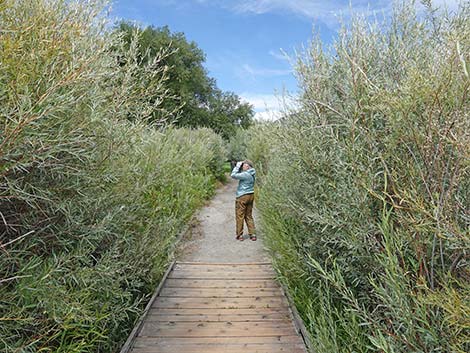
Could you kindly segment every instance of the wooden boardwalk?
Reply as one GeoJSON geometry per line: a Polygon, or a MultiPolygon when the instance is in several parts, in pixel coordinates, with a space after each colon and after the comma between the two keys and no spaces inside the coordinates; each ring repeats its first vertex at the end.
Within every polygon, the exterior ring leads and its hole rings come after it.
{"type": "Polygon", "coordinates": [[[297,353],[307,353],[300,331],[282,289],[274,280],[275,274],[270,263],[234,264],[218,264],[177,262],[172,265],[148,306],[142,319],[136,327],[120,353],[220,353],[237,353],[242,352],[257,353],[276,353],[280,352],[297,353]]]}

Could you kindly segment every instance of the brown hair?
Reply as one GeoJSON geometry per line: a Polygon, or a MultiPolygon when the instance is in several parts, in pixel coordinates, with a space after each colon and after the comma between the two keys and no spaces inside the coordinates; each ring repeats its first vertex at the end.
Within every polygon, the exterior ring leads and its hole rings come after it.
{"type": "Polygon", "coordinates": [[[242,162],[245,164],[248,164],[252,169],[253,167],[253,162],[250,160],[246,159],[242,162]]]}

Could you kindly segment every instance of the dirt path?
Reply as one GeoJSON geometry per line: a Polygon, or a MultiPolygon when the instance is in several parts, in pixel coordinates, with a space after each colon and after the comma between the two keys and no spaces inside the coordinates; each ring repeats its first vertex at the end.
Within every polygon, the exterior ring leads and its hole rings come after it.
{"type": "MultiPolygon", "coordinates": [[[[246,263],[249,262],[263,262],[270,261],[263,248],[262,239],[258,238],[256,242],[252,241],[247,238],[242,242],[235,240],[235,213],[234,209],[235,197],[235,192],[238,182],[231,179],[228,183],[219,188],[214,198],[204,207],[200,210],[196,216],[196,220],[182,241],[177,257],[177,261],[200,262],[246,263]]],[[[258,227],[256,211],[254,214],[255,223],[258,227]]],[[[244,229],[246,233],[246,224],[244,229]]]]}

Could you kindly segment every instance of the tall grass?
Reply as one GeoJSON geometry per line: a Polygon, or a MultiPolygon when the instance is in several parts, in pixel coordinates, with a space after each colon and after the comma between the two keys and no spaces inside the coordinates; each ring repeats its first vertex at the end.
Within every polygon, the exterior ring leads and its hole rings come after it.
{"type": "Polygon", "coordinates": [[[314,39],[309,49],[299,56],[296,69],[300,86],[299,110],[285,118],[280,127],[267,131],[262,141],[270,141],[268,170],[258,177],[263,181],[259,204],[265,236],[282,279],[290,289],[310,332],[315,352],[466,352],[470,350],[470,275],[469,264],[470,234],[470,121],[469,117],[470,9],[468,2],[463,2],[458,11],[451,15],[429,9],[419,14],[413,1],[396,5],[392,18],[386,23],[370,22],[359,16],[341,30],[333,47],[325,50],[318,39],[314,39]]]}
{"type": "Polygon", "coordinates": [[[0,351],[5,352],[113,352],[122,344],[165,269],[172,241],[192,213],[214,190],[215,179],[221,177],[224,152],[221,138],[208,130],[176,130],[165,126],[172,113],[161,109],[161,102],[169,97],[166,90],[166,68],[159,64],[165,50],[146,66],[138,65],[136,43],[125,49],[121,39],[106,32],[106,4],[99,1],[47,1],[29,2],[5,1],[0,4],[0,189],[0,351]],[[146,122],[148,116],[159,117],[151,127],[146,122]],[[157,93],[161,94],[159,100],[151,99],[157,93]]]}

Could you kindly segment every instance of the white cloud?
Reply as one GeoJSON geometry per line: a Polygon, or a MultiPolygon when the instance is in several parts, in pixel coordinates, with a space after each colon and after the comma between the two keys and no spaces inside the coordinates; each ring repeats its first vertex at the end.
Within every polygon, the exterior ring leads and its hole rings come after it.
{"type": "Polygon", "coordinates": [[[280,99],[276,96],[272,94],[258,94],[242,93],[240,96],[242,100],[243,100],[249,103],[254,107],[255,111],[280,110],[282,104],[281,103],[280,99]]]}
{"type": "Polygon", "coordinates": [[[262,112],[256,112],[254,116],[254,120],[263,122],[264,121],[274,121],[280,119],[283,115],[283,113],[279,111],[264,111],[262,112]]]}
{"type": "Polygon", "coordinates": [[[286,95],[263,94],[243,93],[239,95],[243,101],[250,103],[254,107],[255,113],[254,119],[264,121],[268,120],[271,121],[276,120],[283,116],[285,112],[292,108],[295,104],[293,99],[286,95]]]}
{"type": "Polygon", "coordinates": [[[347,0],[326,1],[322,0],[260,0],[256,1],[248,0],[240,0],[235,3],[222,0],[223,6],[240,13],[247,13],[262,14],[277,11],[289,12],[304,17],[321,21],[330,26],[337,26],[340,17],[348,17],[351,11],[371,15],[377,12],[382,12],[389,13],[392,7],[392,1],[386,0],[351,0],[351,2],[347,0]]]}
{"type": "MultiPolygon", "coordinates": [[[[240,13],[245,13],[262,14],[274,12],[288,12],[311,19],[321,21],[330,27],[337,27],[341,18],[347,20],[351,17],[351,13],[359,13],[366,16],[379,15],[383,14],[387,16],[391,14],[393,10],[393,0],[302,0],[240,0],[236,1],[228,0],[194,0],[198,3],[203,3],[210,6],[219,6],[240,13]]],[[[455,10],[460,2],[466,0],[431,0],[434,6],[441,8],[446,7],[450,10],[455,10]]],[[[416,5],[420,7],[419,0],[416,5]]]]}
{"type": "Polygon", "coordinates": [[[281,61],[285,61],[290,63],[291,60],[289,56],[281,49],[278,51],[270,50],[268,54],[275,58],[281,61]]]}
{"type": "MultiPolygon", "coordinates": [[[[349,10],[370,13],[376,11],[389,10],[394,2],[390,0],[332,0],[328,1],[320,0],[260,0],[256,1],[250,0],[239,0],[234,5],[232,1],[223,0],[218,2],[222,2],[226,7],[228,6],[240,12],[249,12],[261,14],[278,10],[288,11],[311,18],[320,18],[327,17],[349,12],[349,10]]],[[[462,0],[431,0],[435,6],[441,7],[444,6],[455,9],[462,0]]],[[[206,2],[210,2],[210,0],[203,0],[206,2]]]]}
{"type": "MultiPolygon", "coordinates": [[[[392,11],[394,0],[240,0],[236,1],[230,0],[159,0],[160,4],[168,6],[177,6],[178,9],[187,9],[193,4],[225,8],[235,12],[242,13],[264,14],[274,12],[289,12],[307,18],[321,21],[330,26],[337,27],[339,18],[349,19],[351,13],[361,13],[367,16],[371,16],[375,13],[380,13],[390,14],[392,11]]],[[[431,0],[434,6],[441,8],[446,7],[450,10],[457,10],[458,4],[468,0],[431,0]]],[[[151,4],[154,0],[142,0],[151,4]]],[[[418,7],[420,7],[420,1],[416,1],[418,7]]]]}
{"type": "Polygon", "coordinates": [[[253,77],[259,76],[266,77],[284,76],[292,74],[292,69],[278,69],[258,68],[252,67],[252,66],[248,64],[243,64],[242,67],[243,71],[249,74],[253,77]]]}
{"type": "Polygon", "coordinates": [[[261,14],[278,10],[285,10],[312,18],[329,13],[337,7],[332,2],[324,1],[294,0],[262,0],[258,1],[240,0],[234,7],[234,9],[240,12],[251,12],[257,14],[261,14]]]}

